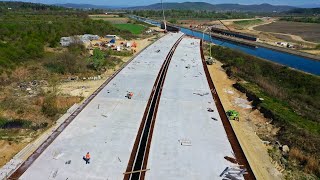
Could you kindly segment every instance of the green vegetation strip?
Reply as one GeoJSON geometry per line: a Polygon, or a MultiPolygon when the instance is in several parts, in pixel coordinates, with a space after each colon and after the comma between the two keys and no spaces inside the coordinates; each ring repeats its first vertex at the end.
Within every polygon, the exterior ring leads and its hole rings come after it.
{"type": "MultiPolygon", "coordinates": [[[[171,18],[179,20],[186,19],[184,20],[197,19],[206,19],[210,20],[223,19],[238,19],[253,18],[256,16],[255,15],[251,13],[231,12],[221,12],[217,13],[214,11],[203,11],[195,10],[199,7],[193,7],[194,10],[190,10],[174,9],[175,8],[166,10],[166,18],[171,19],[171,18]]],[[[139,16],[146,17],[153,19],[157,19],[161,20],[162,18],[162,11],[146,10],[136,10],[131,12],[131,13],[139,16]]]]}
{"type": "Polygon", "coordinates": [[[284,17],[280,18],[280,20],[289,21],[297,22],[312,23],[320,23],[320,17],[284,17]]]}
{"type": "Polygon", "coordinates": [[[141,34],[145,29],[145,27],[141,25],[135,24],[115,24],[114,26],[118,28],[119,29],[123,30],[127,30],[131,32],[133,34],[141,34]]]}
{"type": "Polygon", "coordinates": [[[42,123],[38,125],[33,125],[31,121],[21,119],[17,119],[9,120],[5,118],[1,118],[0,116],[0,129],[11,129],[18,128],[27,129],[31,129],[35,130],[47,127],[48,123],[42,123]]]}
{"type": "Polygon", "coordinates": [[[284,101],[274,98],[269,95],[261,88],[257,85],[253,83],[247,83],[239,82],[241,83],[237,83],[237,85],[245,89],[248,93],[253,94],[257,97],[264,99],[257,105],[261,108],[268,110],[272,113],[271,116],[272,117],[276,120],[281,121],[281,123],[288,124],[302,129],[307,130],[312,133],[320,135],[320,123],[315,122],[313,121],[307,120],[301,116],[300,116],[284,101]]]}

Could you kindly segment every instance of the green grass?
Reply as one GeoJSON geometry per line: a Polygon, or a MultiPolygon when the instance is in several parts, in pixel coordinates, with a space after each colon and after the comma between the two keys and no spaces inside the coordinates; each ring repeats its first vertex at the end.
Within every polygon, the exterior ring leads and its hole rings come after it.
{"type": "Polygon", "coordinates": [[[123,30],[127,30],[131,32],[133,34],[141,34],[146,28],[144,26],[136,24],[115,24],[114,27],[115,25],[118,29],[123,30]]]}
{"type": "Polygon", "coordinates": [[[261,19],[256,19],[252,20],[248,20],[234,21],[234,24],[241,26],[247,26],[252,25],[259,24],[263,22],[261,19]]]}
{"type": "Polygon", "coordinates": [[[108,55],[121,56],[125,56],[126,57],[131,56],[134,54],[130,51],[126,50],[121,51],[117,51],[110,49],[109,49],[105,51],[108,55]]]}
{"type": "Polygon", "coordinates": [[[281,123],[285,124],[289,124],[293,126],[298,129],[303,129],[310,133],[312,133],[319,136],[320,134],[320,123],[312,121],[303,117],[298,115],[286,102],[273,97],[272,97],[263,91],[258,85],[251,83],[237,83],[241,86],[256,96],[265,99],[257,106],[259,106],[265,109],[270,110],[276,120],[281,121],[281,123]]]}

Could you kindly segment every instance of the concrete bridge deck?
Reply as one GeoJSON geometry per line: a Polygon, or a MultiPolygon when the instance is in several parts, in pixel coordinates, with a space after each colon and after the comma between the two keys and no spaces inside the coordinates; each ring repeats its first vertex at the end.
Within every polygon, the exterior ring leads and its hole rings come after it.
{"type": "Polygon", "coordinates": [[[174,33],[165,36],[150,46],[140,54],[117,75],[87,106],[35,161],[19,179],[33,180],[37,179],[41,180],[46,179],[88,179],[93,180],[104,179],[122,179],[125,171],[135,138],[154,83],[162,64],[174,43],[184,34],[181,33],[174,33]],[[90,164],[86,164],[82,158],[88,151],[91,155],[91,160],[90,164]],[[131,100],[124,98],[128,91],[132,91],[135,94],[131,100]],[[70,160],[70,164],[65,163],[70,160]],[[162,50],[159,52],[155,51],[162,50]]]}
{"type": "Polygon", "coordinates": [[[210,90],[205,74],[202,62],[200,50],[200,40],[187,37],[181,41],[174,54],[171,61],[164,84],[160,101],[153,134],[148,162],[147,168],[151,170],[146,171],[146,179],[153,180],[160,180],[164,179],[168,180],[215,179],[223,179],[219,176],[225,168],[235,165],[223,158],[226,156],[233,157],[233,151],[226,134],[210,90]],[[214,109],[214,112],[208,112],[208,108],[214,109]]]}
{"type": "MultiPolygon", "coordinates": [[[[44,151],[19,178],[28,180],[59,179],[118,180],[123,179],[130,157],[141,122],[151,96],[151,92],[155,92],[154,87],[158,74],[169,52],[176,42],[182,37],[184,33],[170,33],[151,45],[135,58],[107,84],[44,151]],[[88,151],[91,155],[91,164],[86,164],[83,158],[88,151]],[[132,100],[125,97],[128,92],[134,92],[132,100]]],[[[150,180],[205,179],[223,179],[227,173],[222,177],[218,176],[228,167],[232,167],[232,177],[243,179],[242,174],[238,172],[237,166],[229,161],[224,157],[235,158],[234,153],[227,135],[223,122],[230,122],[221,120],[221,108],[217,108],[207,78],[202,59],[200,40],[188,37],[184,37],[178,46],[169,62],[168,71],[162,71],[164,82],[163,86],[157,86],[160,103],[153,109],[155,118],[150,151],[147,155],[147,169],[144,169],[146,179],[150,180]]]]}

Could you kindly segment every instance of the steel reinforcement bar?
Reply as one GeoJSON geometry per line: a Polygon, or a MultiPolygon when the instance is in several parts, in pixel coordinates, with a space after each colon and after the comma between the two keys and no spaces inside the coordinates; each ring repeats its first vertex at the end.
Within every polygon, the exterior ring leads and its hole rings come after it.
{"type": "Polygon", "coordinates": [[[215,87],[208,70],[205,60],[203,52],[203,42],[201,39],[200,50],[201,54],[202,62],[206,76],[209,86],[220,116],[225,130],[228,138],[236,157],[237,161],[246,168],[247,172],[248,173],[243,176],[247,180],[254,180],[256,179],[254,174],[244,153],[239,142],[230,122],[227,116],[223,106],[217,92],[215,87]]]}
{"type": "Polygon", "coordinates": [[[122,67],[115,72],[97,89],[68,117],[44,142],[27,158],[27,160],[22,163],[7,179],[12,180],[16,180],[20,178],[20,177],[44,151],[58,136],[75,118],[92,100],[113,78],[123,69],[134,59],[142,52],[147,48],[153,44],[154,43],[151,43],[130,59],[125,63],[122,66],[122,67]]]}
{"type": "Polygon", "coordinates": [[[175,51],[178,45],[181,41],[183,39],[184,35],[179,38],[171,49],[166,58],[159,72],[155,82],[144,113],[135,141],[130,157],[124,178],[124,180],[144,180],[145,178],[146,169],[147,165],[154,127],[158,108],[162,91],[162,89],[166,76],[170,62],[175,51]]]}

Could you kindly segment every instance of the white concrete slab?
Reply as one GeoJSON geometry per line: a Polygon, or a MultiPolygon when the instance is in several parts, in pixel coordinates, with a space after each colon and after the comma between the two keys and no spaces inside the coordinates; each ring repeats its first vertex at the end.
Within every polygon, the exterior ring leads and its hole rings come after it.
{"type": "Polygon", "coordinates": [[[149,97],[154,83],[158,73],[169,51],[174,44],[182,35],[181,32],[176,34],[169,34],[159,40],[149,47],[139,55],[112,80],[88,105],[40,156],[22,176],[20,179],[33,180],[53,179],[62,180],[70,179],[68,180],[88,179],[93,180],[104,179],[115,180],[122,179],[129,159],[136,135],[149,97]],[[91,164],[86,164],[82,158],[89,151],[91,155],[91,164]],[[135,94],[131,100],[124,98],[128,91],[132,91],[135,94]],[[71,164],[64,163],[71,160],[71,164]],[[161,51],[156,53],[159,48],[161,51]]]}
{"type": "Polygon", "coordinates": [[[222,123],[208,85],[201,60],[200,47],[200,40],[187,37],[181,41],[172,58],[165,81],[158,110],[152,141],[147,168],[151,168],[146,173],[146,180],[188,180],[211,179],[223,179],[219,176],[224,169],[232,164],[223,158],[226,156],[233,157],[233,152],[222,123]],[[206,108],[212,108],[215,112],[208,112],[206,108]],[[218,120],[211,119],[215,118],[218,120]]]}

